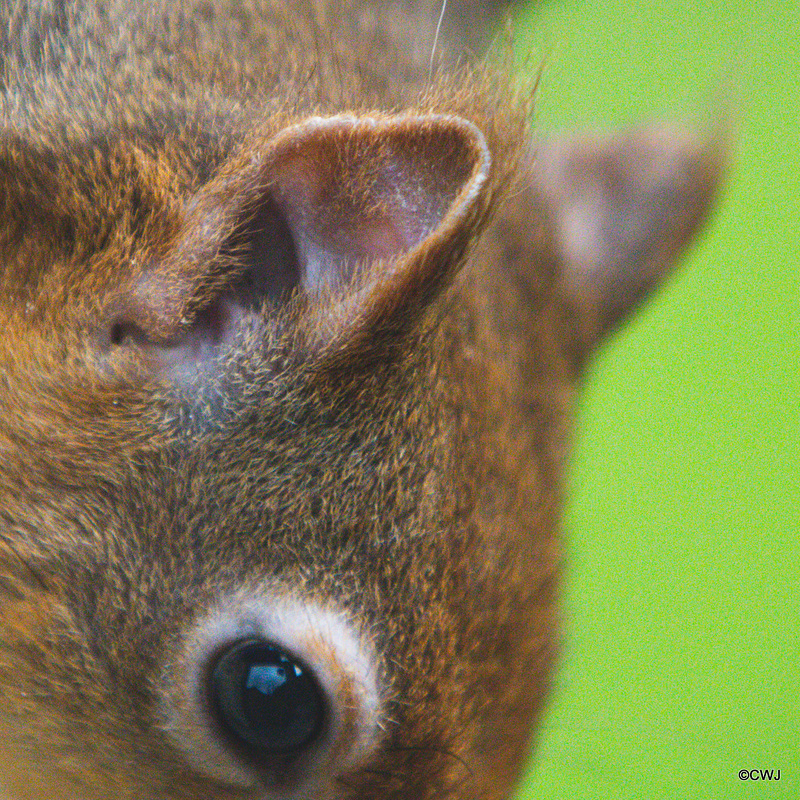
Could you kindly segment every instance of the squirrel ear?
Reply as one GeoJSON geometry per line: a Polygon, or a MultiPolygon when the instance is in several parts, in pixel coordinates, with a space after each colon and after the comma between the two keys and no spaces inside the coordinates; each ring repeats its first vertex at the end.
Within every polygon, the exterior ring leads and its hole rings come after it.
{"type": "Polygon", "coordinates": [[[325,351],[363,345],[379,329],[384,332],[406,328],[442,286],[467,245],[470,228],[481,210],[480,191],[487,178],[490,159],[484,136],[472,123],[454,116],[429,115],[370,118],[344,116],[310,120],[286,130],[274,140],[274,149],[265,173],[271,196],[291,229],[298,257],[301,285],[313,296],[323,297],[321,313],[313,322],[311,336],[325,351]]]}
{"type": "Polygon", "coordinates": [[[277,306],[285,302],[293,292],[309,296],[304,319],[298,321],[313,352],[338,352],[378,340],[372,334],[406,328],[444,284],[466,248],[474,222],[479,221],[486,204],[479,202],[491,161],[483,134],[471,123],[456,116],[436,115],[409,116],[312,118],[292,126],[228,163],[214,180],[199,191],[187,209],[182,231],[166,256],[141,275],[116,309],[114,343],[131,337],[175,372],[190,374],[216,354],[218,345],[235,334],[243,313],[253,313],[265,300],[277,306]]]}
{"type": "Polygon", "coordinates": [[[451,224],[463,216],[487,175],[488,155],[482,134],[470,123],[460,118],[433,115],[420,117],[358,118],[345,116],[312,119],[284,131],[274,141],[274,149],[266,175],[275,200],[294,234],[304,286],[314,290],[349,284],[354,269],[377,260],[393,260],[408,253],[439,228],[448,216],[451,224]]]}
{"type": "Polygon", "coordinates": [[[708,140],[686,129],[658,127],[605,135],[587,135],[544,140],[536,149],[532,180],[552,219],[557,250],[561,260],[563,285],[568,295],[594,319],[596,338],[607,332],[661,280],[704,221],[718,189],[726,161],[726,151],[721,140],[708,140]]]}

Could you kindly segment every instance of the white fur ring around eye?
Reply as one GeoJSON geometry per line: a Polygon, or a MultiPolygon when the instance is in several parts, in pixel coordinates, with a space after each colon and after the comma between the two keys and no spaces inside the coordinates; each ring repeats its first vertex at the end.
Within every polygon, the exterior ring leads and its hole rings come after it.
{"type": "Polygon", "coordinates": [[[263,594],[241,593],[219,602],[194,622],[165,661],[160,684],[162,726],[196,772],[236,788],[263,789],[265,798],[335,797],[336,776],[358,767],[377,745],[380,731],[381,705],[377,663],[372,647],[345,615],[307,602],[263,594]]]}

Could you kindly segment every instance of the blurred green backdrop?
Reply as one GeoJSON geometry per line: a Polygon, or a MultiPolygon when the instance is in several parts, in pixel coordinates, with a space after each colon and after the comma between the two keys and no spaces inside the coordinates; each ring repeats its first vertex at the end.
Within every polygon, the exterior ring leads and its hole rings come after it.
{"type": "Polygon", "coordinates": [[[684,117],[703,108],[711,118],[727,104],[738,118],[734,166],[715,215],[672,281],[605,345],[592,366],[578,410],[576,449],[571,471],[571,500],[564,522],[567,561],[563,607],[564,647],[554,691],[518,798],[588,798],[800,798],[800,518],[797,511],[800,470],[800,291],[798,287],[800,236],[800,11],[795,2],[615,2],[563,0],[530,4],[516,16],[517,49],[521,56],[548,57],[535,118],[539,129],[621,123],[646,117],[684,117]],[[781,769],[781,781],[740,781],[739,769],[781,769]]]}

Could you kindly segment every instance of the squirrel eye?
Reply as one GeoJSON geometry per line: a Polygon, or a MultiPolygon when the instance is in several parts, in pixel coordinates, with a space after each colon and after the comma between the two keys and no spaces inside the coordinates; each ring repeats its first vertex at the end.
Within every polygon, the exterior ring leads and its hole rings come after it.
{"type": "Polygon", "coordinates": [[[325,706],[319,686],[311,671],[289,653],[264,640],[246,639],[233,644],[217,660],[211,672],[211,700],[219,723],[232,740],[256,757],[284,756],[297,754],[317,739],[322,730],[325,713],[325,706]]]}

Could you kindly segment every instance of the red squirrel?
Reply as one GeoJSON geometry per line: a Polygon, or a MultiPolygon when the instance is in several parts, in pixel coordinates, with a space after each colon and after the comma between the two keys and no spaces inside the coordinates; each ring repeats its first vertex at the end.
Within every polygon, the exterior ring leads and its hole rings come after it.
{"type": "Polygon", "coordinates": [[[116,0],[3,3],[0,273],[0,782],[6,800],[503,800],[512,792],[546,693],[557,641],[558,525],[571,402],[585,361],[602,337],[670,268],[709,210],[724,163],[717,145],[677,125],[541,139],[529,130],[530,99],[501,68],[459,55],[457,35],[436,36],[439,5],[406,17],[400,2],[116,0]]]}

